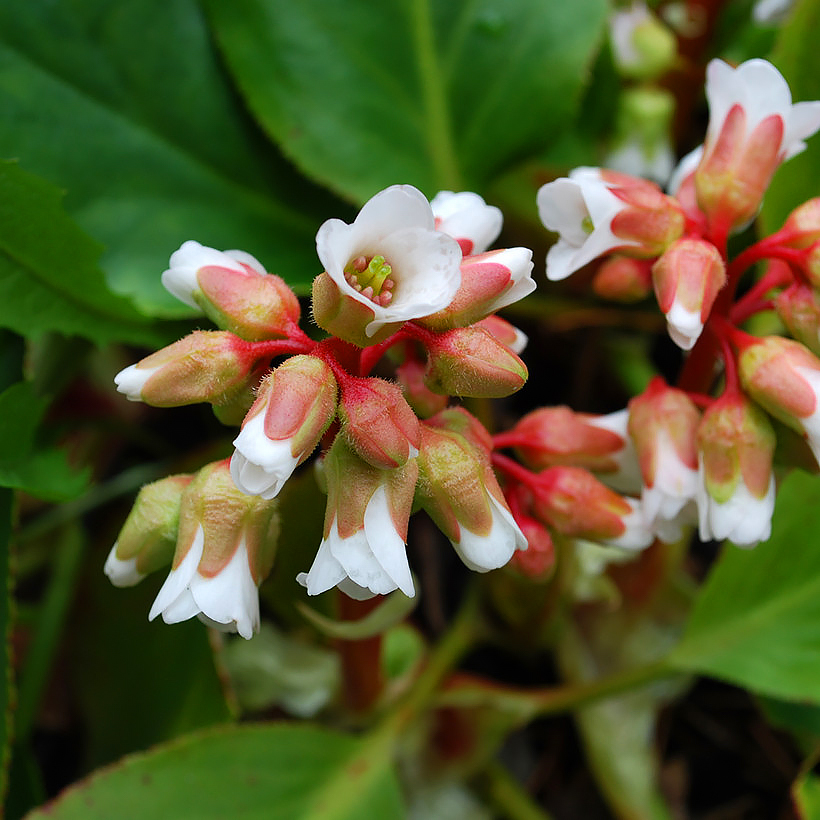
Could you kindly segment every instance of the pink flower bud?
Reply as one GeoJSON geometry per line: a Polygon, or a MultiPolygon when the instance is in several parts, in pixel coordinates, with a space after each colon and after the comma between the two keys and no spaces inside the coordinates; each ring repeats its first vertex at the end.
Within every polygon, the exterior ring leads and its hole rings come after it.
{"type": "Polygon", "coordinates": [[[256,400],[245,418],[240,435],[233,441],[236,450],[231,460],[231,472],[236,485],[241,491],[267,499],[275,497],[295,469],[313,452],[336,413],[337,385],[330,367],[318,358],[306,354],[289,358],[267,376],[260,386],[256,400]]]}
{"type": "Polygon", "coordinates": [[[535,289],[536,285],[530,276],[533,267],[531,250],[524,248],[493,251],[465,258],[461,265],[461,285],[449,305],[443,310],[419,320],[420,324],[439,331],[473,324],[500,309],[525,297],[535,289]]]}
{"type": "Polygon", "coordinates": [[[176,543],[182,494],[193,477],[188,475],[174,475],[144,486],[140,491],[135,502],[105,563],[104,571],[114,586],[123,587],[135,585],[147,575],[170,563],[173,557],[176,543]]]}
{"type": "Polygon", "coordinates": [[[764,60],[752,59],[734,69],[721,60],[712,60],[707,67],[706,95],[711,110],[702,161],[694,175],[699,205],[711,220],[732,229],[741,227],[755,216],[774,172],[781,163],[805,149],[805,140],[820,127],[820,103],[813,102],[792,104],[789,87],[775,67],[764,60]]]}
{"type": "Polygon", "coordinates": [[[435,336],[428,343],[429,364],[425,382],[430,389],[438,393],[460,396],[496,398],[512,394],[523,386],[527,378],[527,367],[509,348],[484,329],[473,326],[462,328],[457,328],[435,336]]]}
{"type": "Polygon", "coordinates": [[[471,569],[482,572],[497,568],[507,563],[516,549],[526,549],[526,539],[516,523],[506,503],[490,463],[490,450],[484,445],[492,440],[479,422],[463,410],[447,411],[421,424],[421,441],[418,458],[419,472],[417,500],[453,545],[462,561],[471,569]]]}
{"type": "Polygon", "coordinates": [[[775,496],[775,483],[771,469],[776,437],[766,414],[738,392],[725,394],[704,412],[697,434],[699,453],[699,483],[697,497],[701,540],[728,538],[738,545],[751,546],[769,537],[775,496]]]}
{"type": "Polygon", "coordinates": [[[391,469],[402,465],[417,454],[419,441],[419,421],[398,386],[377,378],[362,378],[348,377],[341,384],[341,395],[339,407],[339,417],[342,424],[341,431],[354,451],[372,466],[384,469],[391,469]]]}
{"type": "Polygon", "coordinates": [[[701,239],[679,239],[670,246],[655,263],[652,269],[653,284],[660,308],[666,316],[669,334],[678,346],[685,350],[691,349],[699,337],[719,291],[727,281],[725,264],[718,250],[710,243],[701,239]]]}
{"type": "Polygon", "coordinates": [[[596,295],[602,298],[624,303],[630,303],[640,301],[648,295],[652,288],[651,269],[650,262],[620,255],[613,255],[604,261],[597,270],[592,283],[592,288],[596,295]]]}
{"type": "Polygon", "coordinates": [[[517,455],[530,469],[539,470],[558,465],[575,465],[599,472],[609,472],[618,469],[617,457],[625,446],[624,438],[617,433],[590,423],[592,417],[575,412],[565,406],[539,408],[524,416],[509,432],[499,437],[497,443],[501,446],[506,446],[506,441],[514,445],[517,455]]]}
{"type": "Polygon", "coordinates": [[[257,587],[271,570],[279,527],[275,503],[241,493],[232,482],[227,461],[212,463],[201,470],[183,492],[180,508],[179,530],[172,568],[149,613],[149,621],[161,614],[165,623],[175,623],[197,616],[207,624],[226,631],[236,631],[248,640],[259,627],[259,608],[257,587]]]}
{"type": "Polygon", "coordinates": [[[510,565],[527,577],[542,580],[550,576],[554,570],[556,557],[553,540],[547,528],[540,522],[529,516],[517,515],[516,521],[527,541],[527,550],[518,550],[513,554],[510,565]]]}
{"type": "Polygon", "coordinates": [[[635,447],[644,483],[642,498],[643,511],[648,524],[662,540],[671,541],[680,536],[681,515],[687,520],[697,488],[697,458],[696,433],[700,418],[699,411],[684,392],[668,386],[656,376],[643,394],[632,399],[628,404],[629,414],[628,430],[635,447]]]}
{"type": "Polygon", "coordinates": [[[487,331],[499,341],[505,345],[517,355],[520,355],[524,350],[528,342],[528,337],[519,329],[504,319],[494,314],[488,316],[476,323],[477,327],[482,328],[487,331]]]}
{"type": "Polygon", "coordinates": [[[820,196],[809,200],[794,210],[789,216],[780,231],[771,238],[782,237],[780,245],[804,251],[803,258],[798,264],[814,288],[820,287],[820,196]]]}
{"type": "Polygon", "coordinates": [[[407,597],[414,597],[415,591],[406,554],[406,542],[408,522],[412,507],[417,471],[415,460],[409,460],[401,467],[390,470],[381,470],[360,459],[342,438],[338,435],[323,462],[328,491],[328,496],[323,539],[310,570],[297,576],[297,581],[306,587],[309,595],[317,595],[335,586],[352,598],[363,599],[400,589],[407,597]]]}
{"type": "Polygon", "coordinates": [[[259,363],[252,346],[231,333],[223,331],[195,331],[182,339],[162,349],[120,372],[115,378],[117,389],[133,401],[141,400],[156,407],[170,407],[201,402],[209,402],[215,405],[229,404],[239,394],[258,381],[261,375],[259,363]]]}
{"type": "Polygon", "coordinates": [[[482,253],[495,241],[501,231],[503,216],[498,208],[487,205],[482,197],[472,192],[455,193],[448,191],[440,191],[430,203],[435,220],[436,229],[456,239],[464,256],[482,253]]]}
{"type": "Polygon", "coordinates": [[[431,391],[424,382],[427,364],[414,357],[409,357],[396,368],[396,377],[406,400],[418,417],[426,418],[444,409],[448,402],[448,397],[431,391]]]}
{"type": "Polygon", "coordinates": [[[299,322],[300,308],[297,297],[280,277],[267,273],[255,258],[241,251],[220,252],[188,240],[172,255],[169,269],[163,273],[163,283],[169,291],[188,304],[198,306],[219,327],[250,341],[286,337],[288,329],[299,322]]]}
{"type": "Polygon", "coordinates": [[[542,471],[531,488],[533,493],[533,510],[539,519],[564,535],[589,539],[628,549],[643,549],[653,541],[652,536],[645,525],[639,504],[612,491],[586,470],[578,467],[558,466],[542,471]]]}
{"type": "Polygon", "coordinates": [[[820,389],[820,360],[797,341],[772,336],[750,342],[741,352],[738,359],[738,370],[744,390],[769,413],[800,433],[805,437],[816,458],[820,463],[820,407],[817,402],[820,389]]]}
{"type": "Polygon", "coordinates": [[[780,292],[774,300],[776,310],[781,319],[788,329],[791,335],[816,355],[820,355],[820,307],[815,290],[803,284],[796,284],[780,292]]]}

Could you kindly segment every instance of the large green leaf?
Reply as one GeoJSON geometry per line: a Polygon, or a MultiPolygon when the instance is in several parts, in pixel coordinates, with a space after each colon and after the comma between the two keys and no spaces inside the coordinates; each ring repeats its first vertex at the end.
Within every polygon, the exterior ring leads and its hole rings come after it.
{"type": "Polygon", "coordinates": [[[503,168],[543,148],[571,123],[609,7],[603,0],[577,0],[571,3],[546,3],[541,0],[480,0],[454,3],[425,0],[387,0],[383,2],[316,0],[290,4],[271,0],[206,1],[226,59],[259,122],[306,173],[342,194],[361,201],[392,182],[413,183],[430,195],[442,188],[481,187],[503,168]]]}
{"type": "Polygon", "coordinates": [[[27,337],[37,337],[48,331],[58,331],[66,335],[77,335],[99,342],[117,340],[151,344],[156,336],[143,318],[125,298],[111,294],[97,263],[102,248],[83,232],[63,211],[60,191],[48,182],[24,171],[16,163],[0,161],[0,326],[11,329],[27,337]]]}
{"type": "MultiPolygon", "coordinates": [[[[820,51],[817,47],[816,34],[820,25],[820,0],[798,0],[786,23],[781,29],[771,59],[789,83],[794,101],[820,99],[820,51]]],[[[790,211],[809,198],[820,196],[820,138],[815,138],[810,141],[808,149],[794,159],[790,160],[779,169],[766,195],[761,215],[763,225],[767,233],[779,229],[790,211]]]]}
{"type": "Polygon", "coordinates": [[[19,158],[25,167],[67,188],[66,207],[84,229],[108,247],[103,262],[114,291],[133,296],[146,313],[185,316],[189,310],[162,289],[159,278],[172,251],[190,237],[219,248],[243,247],[294,284],[305,285],[318,270],[312,242],[319,219],[303,216],[314,196],[250,125],[222,73],[196,0],[79,0],[71,3],[31,0],[25,3],[0,3],[0,109],[4,113],[0,135],[0,156],[19,158]]]}
{"type": "Polygon", "coordinates": [[[741,550],[728,544],[701,592],[682,641],[670,656],[670,662],[678,667],[726,679],[763,694],[790,699],[820,700],[820,548],[820,483],[817,478],[794,471],[779,489],[771,539],[752,550],[741,550]]]}
{"type": "Polygon", "coordinates": [[[313,726],[283,724],[234,727],[193,735],[141,755],[130,757],[70,788],[54,802],[28,815],[28,819],[71,820],[76,817],[85,820],[135,820],[147,817],[170,818],[177,820],[218,820],[237,817],[246,820],[341,820],[345,818],[372,818],[380,820],[401,820],[405,815],[398,786],[383,745],[370,737],[360,740],[313,726]]]}

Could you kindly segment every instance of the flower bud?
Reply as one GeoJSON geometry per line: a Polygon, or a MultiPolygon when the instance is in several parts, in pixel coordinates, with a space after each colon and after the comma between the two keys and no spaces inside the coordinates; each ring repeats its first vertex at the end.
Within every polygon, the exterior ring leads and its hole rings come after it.
{"type": "Polygon", "coordinates": [[[584,468],[565,466],[550,467],[538,474],[536,483],[532,486],[534,511],[539,520],[565,535],[589,539],[628,549],[643,549],[652,542],[652,535],[645,526],[639,503],[613,492],[584,468]]]}
{"type": "Polygon", "coordinates": [[[556,556],[553,540],[547,528],[540,522],[529,516],[517,515],[515,519],[528,544],[527,550],[518,550],[513,554],[510,565],[527,577],[542,580],[550,576],[554,569],[556,556]]]}
{"type": "Polygon", "coordinates": [[[419,433],[418,419],[404,397],[399,387],[381,379],[348,377],[341,384],[341,395],[339,407],[339,416],[342,425],[341,431],[354,451],[372,466],[384,469],[391,469],[402,465],[418,453],[419,433]]]}
{"type": "Polygon", "coordinates": [[[625,446],[624,438],[615,432],[590,423],[592,417],[578,413],[565,406],[539,408],[526,415],[507,433],[500,436],[497,443],[501,446],[506,446],[506,441],[514,445],[516,454],[531,470],[541,470],[558,465],[574,465],[600,472],[614,471],[618,468],[617,457],[625,446]]]}
{"type": "Polygon", "coordinates": [[[494,314],[492,314],[477,322],[476,326],[487,331],[499,341],[508,347],[515,354],[520,356],[526,347],[528,342],[528,337],[519,329],[504,319],[494,314]]]}
{"type": "Polygon", "coordinates": [[[483,253],[496,239],[501,231],[503,216],[498,208],[487,205],[482,197],[472,192],[455,193],[448,191],[441,191],[429,202],[435,219],[435,228],[455,239],[458,243],[464,256],[483,253]]]}
{"type": "Polygon", "coordinates": [[[323,462],[328,492],[323,539],[309,572],[300,574],[296,580],[306,587],[309,595],[317,595],[335,586],[349,596],[360,600],[399,589],[409,597],[414,597],[415,590],[407,558],[405,542],[418,470],[415,460],[409,460],[403,466],[390,470],[381,470],[359,458],[342,436],[337,436],[323,462]]]}
{"type": "Polygon", "coordinates": [[[592,288],[595,294],[601,298],[624,303],[630,303],[640,301],[648,295],[652,287],[651,270],[651,265],[649,261],[636,259],[621,255],[612,255],[603,262],[598,269],[592,282],[592,288]]]}
{"type": "Polygon", "coordinates": [[[448,397],[431,391],[424,382],[424,378],[427,367],[426,363],[412,356],[409,357],[396,368],[396,378],[401,387],[404,397],[417,416],[421,418],[426,418],[433,415],[446,407],[448,402],[448,397]]]}
{"type": "Polygon", "coordinates": [[[250,341],[286,337],[288,329],[299,322],[300,308],[297,297],[280,277],[267,273],[255,258],[241,251],[220,252],[188,240],[171,256],[169,269],[163,273],[163,283],[169,291],[188,304],[198,306],[219,327],[250,341]]]}
{"type": "Polygon", "coordinates": [[[489,435],[475,418],[463,410],[453,412],[449,410],[421,424],[421,441],[418,458],[419,478],[416,496],[417,501],[451,542],[462,561],[471,569],[482,573],[507,564],[516,549],[526,549],[526,540],[510,512],[491,466],[489,449],[480,443],[490,441],[489,435]]]}
{"type": "Polygon", "coordinates": [[[496,398],[512,394],[523,386],[527,378],[527,367],[509,348],[484,329],[472,326],[454,329],[438,335],[428,342],[429,362],[425,382],[430,389],[437,393],[460,396],[496,398]]]}
{"type": "Polygon", "coordinates": [[[738,392],[725,394],[704,412],[697,434],[699,455],[699,484],[697,497],[701,540],[728,538],[738,545],[751,546],[769,537],[774,506],[775,488],[772,465],[775,442],[774,432],[766,414],[738,392]]]}
{"type": "Polygon", "coordinates": [[[769,413],[803,435],[820,464],[820,407],[817,402],[820,389],[820,360],[799,342],[779,337],[771,336],[751,342],[741,350],[738,360],[738,370],[744,390],[769,413]]]}
{"type": "Polygon", "coordinates": [[[170,563],[173,557],[177,536],[181,498],[183,491],[193,477],[188,475],[174,475],[144,486],[140,491],[135,502],[105,563],[104,571],[114,586],[123,587],[135,585],[147,575],[170,563]]]}
{"type": "Polygon", "coordinates": [[[628,430],[635,447],[644,483],[642,506],[648,525],[665,541],[677,540],[680,533],[680,516],[687,516],[697,489],[697,460],[696,433],[700,418],[699,411],[683,391],[669,387],[656,376],[643,394],[632,399],[628,404],[629,414],[628,430]]]}
{"type": "Polygon", "coordinates": [[[775,297],[774,304],[778,314],[792,336],[816,355],[820,355],[820,303],[818,303],[816,292],[811,288],[802,284],[796,284],[783,290],[775,297]]]}
{"type": "Polygon", "coordinates": [[[813,287],[817,288],[820,284],[820,196],[809,200],[794,210],[789,216],[780,231],[771,238],[782,237],[780,245],[804,251],[803,257],[799,265],[813,287]]]}
{"type": "Polygon", "coordinates": [[[420,324],[437,331],[470,325],[502,308],[523,298],[533,291],[536,285],[531,276],[533,266],[531,250],[524,248],[492,251],[463,259],[461,266],[461,285],[449,305],[443,310],[418,320],[420,324]]]}
{"type": "Polygon", "coordinates": [[[272,567],[279,527],[275,502],[244,494],[237,489],[231,478],[227,460],[204,467],[185,489],[181,500],[178,539],[172,567],[149,612],[149,621],[161,614],[165,623],[175,623],[197,616],[207,624],[225,631],[236,631],[248,640],[259,627],[259,606],[257,588],[272,567]]]}
{"type": "Polygon", "coordinates": [[[676,240],[655,263],[652,269],[652,277],[658,304],[666,316],[669,334],[678,346],[685,350],[690,350],[698,339],[719,291],[727,281],[726,268],[720,253],[714,245],[702,239],[689,238],[676,240]]]}
{"type": "Polygon", "coordinates": [[[320,359],[309,355],[299,355],[289,358],[268,375],[259,388],[256,401],[246,416],[240,433],[233,443],[236,449],[231,460],[231,473],[237,486],[242,492],[268,499],[275,497],[295,469],[313,452],[336,413],[337,385],[330,367],[320,359]]]}
{"type": "Polygon", "coordinates": [[[229,404],[235,397],[257,381],[261,374],[252,346],[230,333],[222,331],[195,331],[182,339],[162,349],[120,372],[115,378],[117,389],[133,401],[141,400],[156,407],[171,407],[201,402],[209,402],[215,405],[229,404]]]}

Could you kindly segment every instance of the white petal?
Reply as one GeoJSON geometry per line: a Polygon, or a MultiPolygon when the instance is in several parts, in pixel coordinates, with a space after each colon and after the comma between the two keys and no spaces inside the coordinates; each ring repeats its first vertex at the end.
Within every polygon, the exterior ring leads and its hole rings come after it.
{"type": "Polygon", "coordinates": [[[815,400],[815,408],[813,413],[806,417],[797,419],[802,426],[808,442],[819,465],[820,462],[820,371],[805,367],[794,367],[794,371],[806,381],[814,392],[815,400]]]}
{"type": "Polygon", "coordinates": [[[676,300],[672,305],[666,316],[668,333],[674,342],[683,350],[691,350],[703,330],[703,324],[700,310],[690,311],[676,300]]]}
{"type": "Polygon", "coordinates": [[[436,228],[456,239],[467,239],[472,243],[471,254],[482,253],[493,243],[500,233],[503,222],[503,215],[498,208],[486,204],[482,197],[472,192],[455,193],[447,191],[438,192],[430,204],[435,218],[440,221],[436,228]]]}
{"type": "Polygon", "coordinates": [[[521,247],[516,247],[503,250],[488,256],[486,261],[502,265],[509,270],[512,284],[492,302],[488,308],[488,312],[495,312],[524,298],[536,289],[536,282],[530,277],[533,269],[532,250],[521,247]]]}
{"type": "Polygon", "coordinates": [[[203,554],[204,542],[204,533],[201,525],[198,525],[194,539],[183,559],[176,568],[172,568],[163,585],[160,589],[149,613],[149,621],[155,618],[173,605],[181,595],[188,590],[190,583],[196,572],[203,554]]]}
{"type": "Polygon", "coordinates": [[[223,267],[234,270],[242,270],[231,255],[203,245],[190,239],[171,255],[168,269],[162,273],[162,283],[165,288],[182,302],[200,311],[200,309],[193,297],[193,293],[199,290],[197,275],[200,268],[208,266],[223,267]]]}
{"type": "Polygon", "coordinates": [[[578,248],[586,239],[588,234],[583,227],[583,222],[590,216],[579,185],[569,178],[560,178],[541,186],[537,193],[537,206],[540,220],[547,228],[560,234],[563,239],[572,246],[578,248]]]}
{"type": "Polygon", "coordinates": [[[479,535],[469,531],[465,526],[460,526],[460,540],[451,542],[460,558],[469,569],[480,572],[486,572],[503,566],[510,560],[516,549],[527,550],[527,541],[509,510],[490,494],[489,499],[492,515],[492,524],[490,532],[486,535],[479,535]]]}
{"type": "Polygon", "coordinates": [[[682,185],[695,171],[699,164],[703,154],[703,145],[700,145],[682,158],[672,173],[667,188],[668,193],[674,197],[678,194],[682,185]]]}
{"type": "Polygon", "coordinates": [[[228,250],[224,252],[227,257],[249,267],[256,272],[262,275],[267,275],[265,268],[253,255],[241,250],[228,250]]]}
{"type": "Polygon", "coordinates": [[[626,531],[616,538],[606,540],[604,543],[625,549],[640,550],[649,546],[655,538],[647,523],[640,502],[630,498],[623,498],[631,506],[631,511],[623,519],[626,531]]]}
{"type": "Polygon", "coordinates": [[[628,432],[628,408],[605,415],[588,417],[584,421],[593,426],[610,431],[621,437],[623,441],[622,449],[611,455],[617,466],[615,472],[603,473],[596,473],[596,477],[608,486],[625,495],[635,495],[640,494],[643,484],[641,472],[636,451],[628,432]]]}
{"type": "Polygon", "coordinates": [[[243,492],[250,495],[258,495],[265,499],[272,499],[278,494],[301,460],[298,456],[293,456],[290,439],[276,440],[269,439],[264,432],[265,412],[259,412],[246,423],[233,443],[236,449],[230,464],[231,475],[237,487],[243,492]]]}
{"type": "Polygon", "coordinates": [[[508,346],[515,354],[520,355],[526,347],[528,343],[528,336],[522,331],[516,327],[512,326],[515,333],[515,338],[508,346]]]}
{"type": "Polygon", "coordinates": [[[125,394],[130,401],[142,401],[141,394],[144,387],[153,374],[157,372],[160,368],[159,366],[151,368],[141,368],[134,364],[120,371],[114,378],[115,385],[118,392],[125,394]]]}
{"type": "MultiPolygon", "coordinates": [[[[330,551],[328,539],[323,539],[308,573],[300,573],[297,577],[297,582],[305,586],[309,595],[318,595],[338,585],[346,576],[345,570],[333,556],[330,551]]],[[[332,525],[332,529],[338,538],[335,520],[332,525]]]]}
{"type": "Polygon", "coordinates": [[[104,566],[104,572],[114,586],[119,587],[129,587],[137,584],[146,576],[140,572],[136,568],[138,556],[124,560],[117,557],[116,553],[117,547],[117,543],[115,543],[108,556],[104,566]]]}
{"type": "Polygon", "coordinates": [[[369,544],[364,530],[359,530],[349,537],[343,538],[339,535],[335,519],[327,538],[328,546],[332,555],[344,569],[346,575],[357,584],[377,594],[387,594],[397,588],[397,584],[388,574],[375,557],[369,544]]]}
{"type": "Polygon", "coordinates": [[[364,515],[364,533],[373,555],[383,569],[401,591],[408,597],[414,597],[415,591],[407,557],[405,542],[396,531],[390,512],[385,485],[379,485],[367,505],[364,515]]]}

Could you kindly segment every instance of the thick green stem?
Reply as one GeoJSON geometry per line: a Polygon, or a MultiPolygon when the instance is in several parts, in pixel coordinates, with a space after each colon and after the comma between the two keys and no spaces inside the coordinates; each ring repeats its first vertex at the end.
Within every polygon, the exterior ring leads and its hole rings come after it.
{"type": "Polygon", "coordinates": [[[500,764],[493,762],[481,773],[481,777],[485,784],[484,792],[495,809],[507,820],[551,820],[551,816],[543,809],[537,805],[517,780],[500,764]]]}

